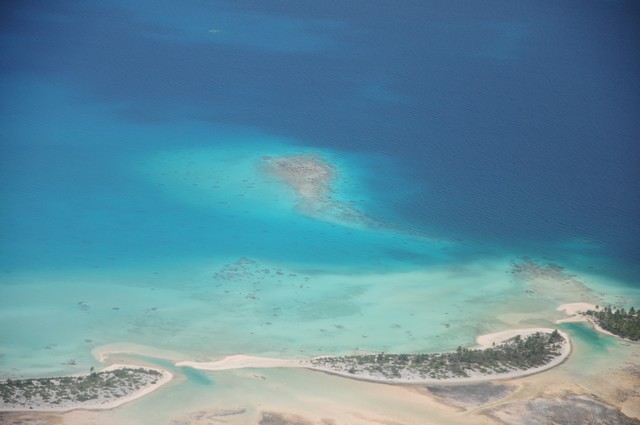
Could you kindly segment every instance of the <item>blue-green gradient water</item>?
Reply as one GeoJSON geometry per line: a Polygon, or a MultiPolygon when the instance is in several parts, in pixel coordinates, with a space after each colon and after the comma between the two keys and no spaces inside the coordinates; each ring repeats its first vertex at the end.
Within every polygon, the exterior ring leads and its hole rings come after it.
{"type": "Polygon", "coordinates": [[[561,302],[588,301],[628,305],[640,302],[639,99],[638,12],[632,1],[599,2],[357,2],[115,1],[102,2],[24,1],[2,5],[0,133],[0,375],[13,376],[77,372],[97,363],[91,352],[107,344],[134,343],[202,360],[238,353],[294,358],[359,351],[445,350],[472,343],[477,334],[514,326],[547,324],[561,302]],[[384,224],[378,229],[300,213],[295,192],[262,169],[263,156],[314,154],[335,166],[334,199],[384,224]],[[559,282],[543,282],[540,292],[511,274],[511,263],[524,257],[565,267],[582,285],[558,288],[559,282]]]}

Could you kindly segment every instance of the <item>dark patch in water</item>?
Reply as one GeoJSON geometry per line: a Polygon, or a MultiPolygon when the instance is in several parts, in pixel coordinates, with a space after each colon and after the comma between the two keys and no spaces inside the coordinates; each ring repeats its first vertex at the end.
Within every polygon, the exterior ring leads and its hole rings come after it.
{"type": "Polygon", "coordinates": [[[478,384],[460,385],[432,386],[427,386],[426,389],[433,395],[443,399],[446,403],[465,408],[478,406],[507,397],[514,392],[514,387],[503,384],[483,383],[478,384]]]}
{"type": "Polygon", "coordinates": [[[196,369],[189,367],[180,367],[180,371],[191,381],[197,384],[201,385],[205,385],[209,386],[214,384],[214,381],[207,376],[207,375],[200,371],[196,369]]]}
{"type": "Polygon", "coordinates": [[[337,423],[333,420],[324,418],[318,423],[297,415],[277,412],[270,412],[262,412],[259,425],[334,425],[337,423]]]}
{"type": "Polygon", "coordinates": [[[570,396],[562,399],[554,399],[538,398],[521,402],[506,404],[494,409],[489,409],[486,414],[502,423],[510,424],[535,425],[557,424],[570,425],[582,425],[586,424],[597,425],[640,425],[640,420],[628,417],[616,408],[585,396],[570,396]]]}

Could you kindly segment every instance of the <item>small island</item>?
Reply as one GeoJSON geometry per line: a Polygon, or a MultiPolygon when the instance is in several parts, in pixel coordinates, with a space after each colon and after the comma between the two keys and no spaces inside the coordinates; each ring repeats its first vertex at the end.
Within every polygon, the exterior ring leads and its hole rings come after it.
{"type": "Polygon", "coordinates": [[[459,347],[453,352],[425,354],[388,354],[384,353],[363,355],[318,357],[308,361],[312,368],[360,379],[380,381],[401,382],[432,380],[443,381],[461,381],[491,378],[508,378],[538,372],[559,364],[568,353],[568,339],[555,329],[550,332],[535,332],[524,337],[518,334],[499,344],[473,349],[459,347]]]}
{"type": "MultiPolygon", "coordinates": [[[[513,329],[477,337],[478,346],[471,348],[458,347],[455,351],[439,353],[397,354],[378,353],[343,356],[325,356],[302,360],[272,358],[237,355],[210,362],[178,361],[176,365],[211,371],[248,368],[304,368],[355,379],[391,384],[432,384],[484,382],[502,379],[514,379],[545,371],[562,363],[570,355],[571,345],[568,335],[555,329],[535,328],[531,329],[513,329]]],[[[127,365],[112,365],[99,372],[92,370],[87,375],[46,378],[10,379],[0,382],[0,412],[55,411],[62,412],[78,409],[110,409],[139,398],[155,390],[172,379],[172,374],[165,370],[127,365]]]]}
{"type": "Polygon", "coordinates": [[[599,327],[619,337],[633,341],[640,341],[640,315],[636,309],[632,307],[627,311],[623,308],[617,308],[605,307],[601,309],[597,305],[595,310],[588,310],[583,313],[593,319],[599,327]]]}
{"type": "Polygon", "coordinates": [[[349,378],[383,383],[412,384],[463,383],[489,381],[500,379],[513,379],[545,371],[562,363],[570,355],[571,345],[568,335],[557,330],[545,328],[509,330],[477,337],[478,347],[472,348],[458,347],[456,351],[444,353],[394,354],[378,353],[343,356],[322,356],[304,360],[284,359],[239,355],[229,356],[217,361],[207,362],[181,361],[175,365],[213,371],[249,368],[303,368],[338,375],[349,378]]]}
{"type": "Polygon", "coordinates": [[[27,410],[50,411],[65,411],[79,408],[100,409],[106,409],[115,407],[142,396],[154,390],[171,379],[171,374],[165,371],[144,367],[131,367],[119,365],[114,365],[96,373],[92,367],[89,375],[46,378],[22,379],[8,380],[0,382],[0,411],[22,411],[27,410]]]}

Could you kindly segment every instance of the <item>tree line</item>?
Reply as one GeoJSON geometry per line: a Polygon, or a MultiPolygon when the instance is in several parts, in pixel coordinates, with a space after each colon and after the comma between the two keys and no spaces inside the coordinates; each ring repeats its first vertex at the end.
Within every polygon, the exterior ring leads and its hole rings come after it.
{"type": "Polygon", "coordinates": [[[354,375],[367,374],[376,377],[391,379],[398,379],[409,376],[425,378],[445,379],[455,377],[467,377],[474,373],[489,375],[529,369],[545,365],[561,354],[564,339],[557,330],[549,333],[538,332],[525,337],[517,336],[501,344],[481,349],[471,349],[459,347],[454,352],[442,353],[392,354],[383,353],[351,356],[322,357],[311,360],[311,364],[349,373],[354,375]]]}
{"type": "Polygon", "coordinates": [[[594,318],[600,327],[618,336],[635,341],[640,341],[640,314],[633,306],[627,311],[623,308],[613,308],[609,306],[601,309],[587,311],[586,314],[594,318]]]}

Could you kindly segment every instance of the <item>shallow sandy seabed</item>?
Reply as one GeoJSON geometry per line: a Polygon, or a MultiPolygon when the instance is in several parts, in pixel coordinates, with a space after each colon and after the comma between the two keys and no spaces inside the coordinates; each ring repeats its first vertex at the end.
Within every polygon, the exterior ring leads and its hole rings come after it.
{"type": "MultiPolygon", "coordinates": [[[[403,379],[391,379],[377,377],[367,373],[359,373],[355,375],[329,367],[312,365],[309,361],[270,358],[242,355],[228,356],[219,361],[207,362],[196,362],[184,361],[176,363],[177,366],[186,366],[202,370],[216,371],[223,370],[251,368],[305,368],[343,376],[352,379],[356,379],[382,383],[401,384],[463,384],[496,380],[512,379],[542,372],[557,366],[567,359],[571,351],[571,344],[569,336],[563,332],[559,332],[565,342],[562,347],[561,354],[545,365],[525,370],[513,371],[505,373],[488,375],[479,373],[473,373],[468,377],[457,377],[444,379],[422,378],[416,375],[407,377],[403,379]]],[[[480,349],[485,349],[502,343],[518,335],[525,337],[535,333],[551,333],[554,329],[544,328],[533,328],[531,329],[514,329],[480,336],[476,339],[480,349]]]]}
{"type": "MultiPolygon", "coordinates": [[[[270,367],[282,360],[237,356],[217,363],[220,369],[204,373],[215,381],[215,388],[201,387],[198,392],[181,393],[180,388],[186,379],[178,374],[172,382],[152,394],[115,409],[100,411],[79,410],[65,413],[13,413],[0,415],[0,423],[15,424],[59,424],[130,425],[139,424],[202,425],[211,423],[281,425],[379,424],[427,425],[524,423],[541,424],[562,419],[564,413],[569,412],[576,418],[592,417],[598,423],[615,425],[640,423],[632,418],[640,418],[640,346],[615,339],[607,355],[593,359],[587,346],[578,342],[567,361],[546,372],[494,384],[490,382],[459,385],[392,385],[359,381],[297,368],[270,367]],[[532,414],[538,418],[539,422],[531,421],[532,414]]],[[[478,343],[487,344],[512,335],[512,331],[478,337],[478,343]]]]}

